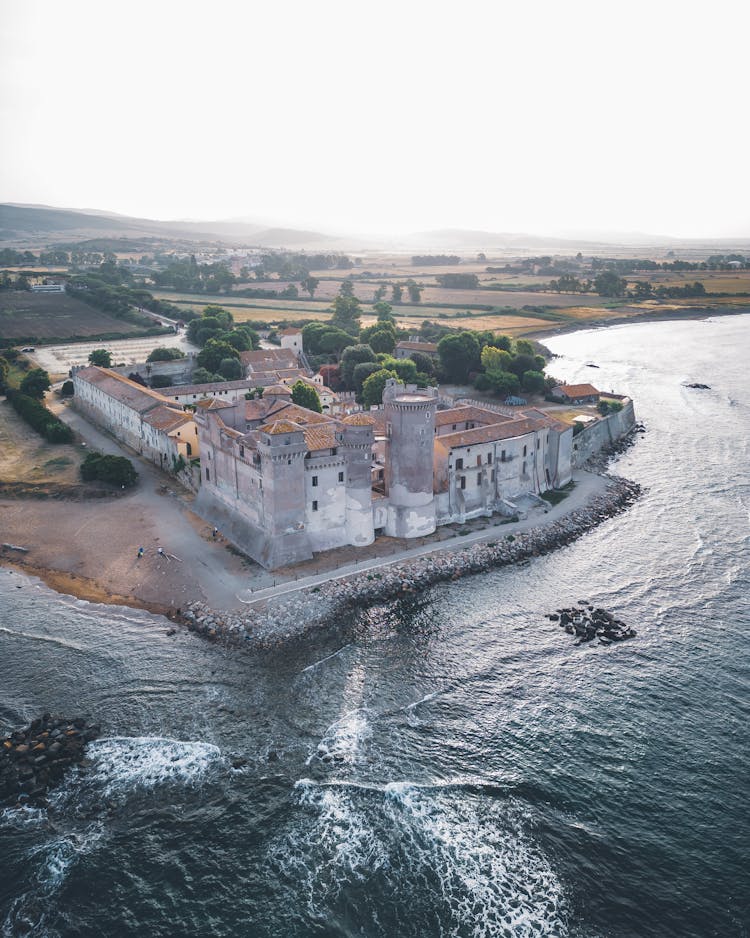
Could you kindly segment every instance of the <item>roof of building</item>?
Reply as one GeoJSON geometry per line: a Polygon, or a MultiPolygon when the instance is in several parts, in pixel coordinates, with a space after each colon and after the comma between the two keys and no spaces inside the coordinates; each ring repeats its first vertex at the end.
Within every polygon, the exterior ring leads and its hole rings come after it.
{"type": "Polygon", "coordinates": [[[264,395],[287,396],[291,396],[291,391],[285,384],[275,384],[266,387],[264,390],[264,395]]]}
{"type": "Polygon", "coordinates": [[[302,330],[298,328],[294,328],[290,327],[281,331],[278,335],[285,336],[289,336],[300,335],[302,334],[302,330]]]}
{"type": "Polygon", "coordinates": [[[338,444],[335,434],[335,428],[333,424],[328,425],[312,426],[305,429],[305,443],[309,451],[335,448],[338,444]]]}
{"type": "Polygon", "coordinates": [[[204,410],[218,410],[227,408],[231,408],[234,406],[234,402],[220,400],[215,398],[204,398],[204,399],[197,401],[194,406],[199,409],[204,410]]]}
{"type": "Polygon", "coordinates": [[[245,406],[245,420],[249,422],[257,420],[266,420],[274,409],[279,410],[285,408],[290,405],[286,401],[258,399],[260,400],[247,400],[245,406]]]}
{"type": "Polygon", "coordinates": [[[437,411],[435,421],[437,427],[466,422],[472,422],[485,425],[507,422],[513,418],[490,409],[486,409],[471,405],[463,405],[456,407],[437,411]]]}
{"type": "Polygon", "coordinates": [[[297,357],[293,350],[289,349],[276,348],[272,349],[263,349],[251,351],[240,352],[240,361],[250,372],[271,370],[278,367],[285,368],[294,368],[297,364],[297,357]]]}
{"type": "Polygon", "coordinates": [[[169,404],[174,403],[166,397],[154,390],[145,387],[109,369],[98,366],[90,366],[77,372],[75,377],[88,382],[98,387],[104,393],[118,400],[132,409],[142,414],[152,409],[159,404],[169,404]]]}
{"type": "Polygon", "coordinates": [[[568,397],[572,398],[588,396],[597,396],[601,393],[591,384],[582,384],[578,385],[557,385],[553,391],[561,393],[568,397]]]}
{"type": "Polygon", "coordinates": [[[254,385],[249,379],[245,378],[231,381],[219,382],[212,382],[200,384],[175,385],[164,390],[171,396],[183,396],[193,394],[207,393],[215,391],[226,390],[251,389],[254,385]]]}
{"type": "Polygon", "coordinates": [[[297,432],[302,430],[304,428],[289,420],[280,419],[263,425],[260,429],[264,432],[270,435],[279,435],[284,433],[297,432]]]}
{"type": "Polygon", "coordinates": [[[436,442],[448,448],[457,448],[513,438],[541,429],[546,426],[551,426],[554,422],[541,417],[537,418],[532,417],[510,420],[506,422],[443,435],[436,438],[436,442]]]}
{"type": "Polygon", "coordinates": [[[421,342],[404,340],[397,343],[396,348],[411,351],[418,351],[426,353],[424,354],[437,353],[438,350],[437,344],[429,342],[421,342]]]}
{"type": "Polygon", "coordinates": [[[143,416],[143,421],[157,430],[167,432],[167,433],[188,422],[192,422],[192,415],[180,410],[176,410],[168,405],[158,405],[143,416]]]}
{"type": "Polygon", "coordinates": [[[345,417],[342,422],[347,425],[360,426],[376,426],[376,421],[374,417],[364,412],[358,412],[345,417]]]}

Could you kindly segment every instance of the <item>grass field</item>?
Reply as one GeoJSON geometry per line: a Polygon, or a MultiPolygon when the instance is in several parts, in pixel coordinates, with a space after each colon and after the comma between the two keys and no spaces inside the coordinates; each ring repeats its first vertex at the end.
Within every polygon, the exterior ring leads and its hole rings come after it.
{"type": "Polygon", "coordinates": [[[94,309],[86,304],[65,294],[36,294],[24,291],[3,291],[0,295],[0,340],[23,341],[40,341],[78,336],[84,337],[117,333],[125,335],[142,335],[145,330],[94,309]]]}
{"type": "Polygon", "coordinates": [[[66,487],[80,485],[79,468],[83,454],[79,446],[74,444],[51,445],[26,424],[15,412],[9,403],[3,400],[0,404],[0,483],[6,485],[23,485],[27,491],[33,491],[36,487],[50,485],[66,487]]]}

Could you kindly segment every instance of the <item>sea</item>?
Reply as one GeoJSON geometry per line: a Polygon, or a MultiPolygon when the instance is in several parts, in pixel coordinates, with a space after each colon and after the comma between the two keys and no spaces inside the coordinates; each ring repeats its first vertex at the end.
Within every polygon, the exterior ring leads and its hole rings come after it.
{"type": "Polygon", "coordinates": [[[610,469],[641,484],[643,496],[628,510],[551,555],[433,588],[414,599],[366,610],[355,623],[260,653],[227,651],[148,613],[59,596],[31,577],[0,567],[0,732],[9,732],[44,712],[85,717],[103,726],[85,769],[72,771],[44,809],[6,808],[0,813],[0,935],[5,936],[244,936],[262,938],[412,936],[630,938],[744,937],[749,929],[750,586],[750,315],[596,328],[550,339],[552,375],[631,395],[646,430],[610,469]],[[546,615],[581,600],[606,608],[637,630],[636,638],[607,646],[594,642],[580,646],[546,615]]]}

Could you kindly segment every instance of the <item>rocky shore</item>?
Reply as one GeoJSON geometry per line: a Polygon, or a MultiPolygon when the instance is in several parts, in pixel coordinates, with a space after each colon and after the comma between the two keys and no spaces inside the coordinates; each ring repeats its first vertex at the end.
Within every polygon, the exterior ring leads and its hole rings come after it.
{"type": "Polygon", "coordinates": [[[83,761],[86,743],[99,736],[99,727],[88,725],[81,717],[69,720],[45,714],[41,718],[35,719],[29,726],[14,732],[0,741],[0,802],[44,806],[48,790],[60,782],[68,768],[83,761]]]}
{"type": "Polygon", "coordinates": [[[192,602],[186,608],[181,620],[192,630],[211,639],[238,646],[269,647],[300,636],[311,630],[353,621],[358,610],[369,606],[416,595],[432,585],[538,557],[571,543],[607,519],[622,512],[640,496],[641,488],[637,483],[609,475],[606,490],[583,508],[572,512],[559,520],[516,535],[511,534],[461,547],[441,550],[403,562],[397,562],[295,592],[292,598],[265,608],[250,607],[240,612],[222,612],[210,609],[202,602],[192,602]]]}

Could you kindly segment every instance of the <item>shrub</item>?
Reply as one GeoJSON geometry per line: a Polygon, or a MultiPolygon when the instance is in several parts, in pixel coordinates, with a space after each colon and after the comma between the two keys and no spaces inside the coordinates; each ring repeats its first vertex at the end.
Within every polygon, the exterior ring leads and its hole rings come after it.
{"type": "Polygon", "coordinates": [[[69,397],[74,395],[74,385],[72,380],[66,380],[63,384],[61,388],[61,396],[65,397],[69,397]]]}
{"type": "Polygon", "coordinates": [[[138,475],[131,461],[125,457],[106,455],[93,451],[87,454],[80,468],[82,478],[86,481],[98,480],[125,487],[134,486],[138,475]]]}
{"type": "Polygon", "coordinates": [[[146,360],[148,362],[155,362],[175,360],[184,357],[184,353],[180,350],[176,348],[160,347],[156,347],[149,355],[146,360]]]}

